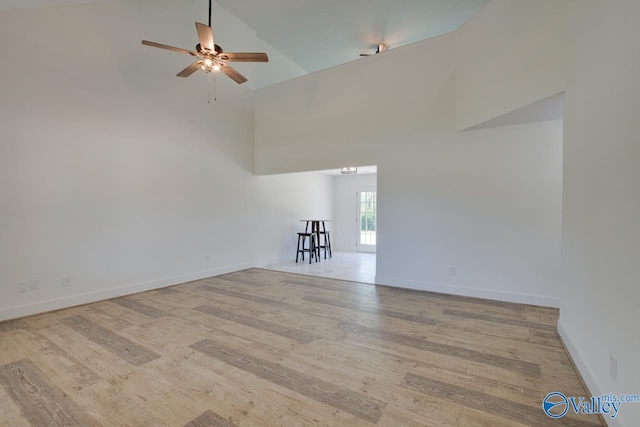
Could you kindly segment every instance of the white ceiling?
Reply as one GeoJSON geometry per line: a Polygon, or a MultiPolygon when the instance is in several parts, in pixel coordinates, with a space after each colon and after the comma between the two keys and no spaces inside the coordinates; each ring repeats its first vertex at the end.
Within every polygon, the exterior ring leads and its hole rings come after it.
{"type": "Polygon", "coordinates": [[[309,73],[357,59],[360,53],[373,53],[380,42],[386,43],[390,49],[454,31],[486,4],[487,0],[269,0],[215,0],[221,5],[256,31],[259,37],[309,73]]]}

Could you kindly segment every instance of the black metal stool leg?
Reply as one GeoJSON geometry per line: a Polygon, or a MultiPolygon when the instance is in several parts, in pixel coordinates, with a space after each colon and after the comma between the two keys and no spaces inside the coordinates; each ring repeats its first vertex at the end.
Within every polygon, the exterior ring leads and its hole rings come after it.
{"type": "Polygon", "coordinates": [[[305,253],[305,248],[306,236],[302,236],[302,261],[304,261],[305,253]]]}

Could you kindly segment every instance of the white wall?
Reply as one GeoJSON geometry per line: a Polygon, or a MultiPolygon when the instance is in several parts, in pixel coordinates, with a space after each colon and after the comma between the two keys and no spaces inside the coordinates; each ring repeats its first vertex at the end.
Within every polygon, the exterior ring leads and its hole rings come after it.
{"type": "Polygon", "coordinates": [[[465,129],[563,91],[566,86],[565,11],[563,2],[556,0],[517,1],[511,0],[493,0],[456,32],[457,78],[457,130],[465,129]]]}
{"type": "Polygon", "coordinates": [[[421,145],[420,138],[425,132],[435,135],[441,133],[452,134],[451,117],[455,111],[454,96],[455,59],[452,36],[445,36],[395,49],[380,55],[371,56],[257,91],[256,102],[256,174],[266,174],[301,171],[339,169],[347,164],[374,165],[386,159],[388,154],[394,155],[414,144],[421,145]],[[402,67],[402,77],[396,77],[397,68],[402,67]]]}
{"type": "Polygon", "coordinates": [[[357,192],[359,188],[368,187],[376,187],[377,183],[377,174],[363,174],[361,175],[352,175],[338,176],[334,177],[334,220],[331,226],[332,249],[335,251],[348,252],[356,252],[358,238],[356,218],[357,218],[357,192]]]}
{"type": "Polygon", "coordinates": [[[218,80],[218,102],[207,104],[206,76],[197,74],[185,80],[173,76],[189,62],[189,58],[140,45],[142,38],[189,47],[196,35],[193,25],[204,9],[198,2],[146,1],[116,1],[0,12],[0,86],[0,320],[264,264],[290,257],[297,219],[313,214],[330,217],[334,208],[315,195],[332,199],[333,183],[329,177],[254,177],[254,93],[228,79],[218,80]],[[18,294],[17,283],[37,279],[40,289],[18,294]],[[72,286],[60,287],[60,278],[70,274],[72,286]]]}
{"type": "Polygon", "coordinates": [[[557,304],[560,249],[562,149],[562,121],[556,121],[456,133],[456,61],[454,36],[450,35],[403,47],[258,91],[256,103],[256,171],[263,174],[338,168],[346,163],[378,165],[378,215],[377,282],[387,284],[553,306],[557,304]],[[450,267],[456,267],[456,276],[449,276],[450,267]]]}
{"type": "MultiPolygon", "coordinates": [[[[640,30],[636,17],[640,15],[640,3],[634,0],[621,0],[613,2],[581,0],[569,2],[569,62],[568,85],[565,97],[565,152],[563,219],[563,283],[559,329],[592,393],[640,393],[640,312],[637,305],[640,300],[640,189],[640,79],[640,30]],[[618,378],[615,382],[609,375],[610,355],[618,359],[618,378]]],[[[640,426],[640,404],[623,404],[617,419],[605,418],[610,425],[640,426]]]]}
{"type": "Polygon", "coordinates": [[[377,278],[380,282],[421,289],[553,306],[558,304],[558,277],[560,269],[560,251],[562,144],[562,121],[554,121],[467,132],[407,150],[411,155],[402,156],[389,154],[390,159],[378,168],[378,251],[377,278]],[[456,268],[455,275],[451,276],[450,267],[456,268]]]}

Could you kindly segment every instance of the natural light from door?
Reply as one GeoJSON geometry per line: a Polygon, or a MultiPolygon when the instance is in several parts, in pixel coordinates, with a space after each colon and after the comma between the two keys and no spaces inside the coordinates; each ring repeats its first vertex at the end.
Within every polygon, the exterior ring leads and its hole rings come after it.
{"type": "Polygon", "coordinates": [[[358,216],[358,230],[359,234],[358,251],[375,252],[376,243],[377,221],[377,191],[374,189],[363,189],[358,191],[358,205],[359,209],[358,216]]]}

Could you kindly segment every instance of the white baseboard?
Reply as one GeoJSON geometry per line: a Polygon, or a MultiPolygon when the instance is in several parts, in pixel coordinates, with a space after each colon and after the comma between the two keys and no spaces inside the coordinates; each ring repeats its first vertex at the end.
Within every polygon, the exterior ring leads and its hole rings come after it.
{"type": "Polygon", "coordinates": [[[254,267],[257,268],[263,268],[270,265],[276,264],[280,264],[284,263],[291,262],[296,259],[290,259],[289,257],[282,255],[284,256],[275,256],[271,258],[265,259],[260,260],[255,263],[254,267]]]}
{"type": "MultiPolygon", "coordinates": [[[[587,391],[590,396],[599,396],[607,393],[600,385],[584,361],[571,339],[560,318],[558,325],[557,331],[561,338],[572,360],[588,389],[587,391]]],[[[608,427],[624,427],[620,422],[618,418],[603,417],[608,427]]]]}
{"type": "Polygon", "coordinates": [[[35,302],[19,306],[2,309],[0,309],[0,321],[8,320],[85,304],[132,294],[179,284],[246,269],[256,267],[267,261],[263,260],[259,260],[207,270],[170,277],[92,292],[43,301],[35,302]]]}
{"type": "Polygon", "coordinates": [[[375,282],[377,284],[388,286],[456,295],[481,298],[540,306],[558,308],[560,298],[528,294],[518,293],[487,289],[464,287],[447,284],[419,281],[392,277],[376,275],[375,282]]]}

